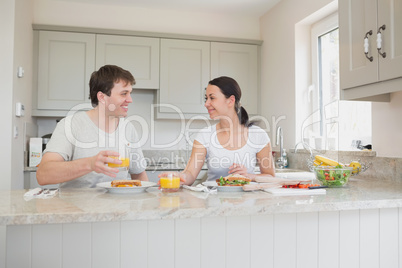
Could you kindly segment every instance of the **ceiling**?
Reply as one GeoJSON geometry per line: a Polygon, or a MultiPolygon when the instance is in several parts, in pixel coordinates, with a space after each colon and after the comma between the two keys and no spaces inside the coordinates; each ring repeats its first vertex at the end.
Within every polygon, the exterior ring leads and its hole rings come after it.
{"type": "Polygon", "coordinates": [[[224,14],[235,14],[245,16],[255,16],[260,17],[281,0],[54,0],[58,1],[76,2],[101,5],[118,5],[144,8],[163,9],[170,9],[194,12],[206,12],[224,14]]]}

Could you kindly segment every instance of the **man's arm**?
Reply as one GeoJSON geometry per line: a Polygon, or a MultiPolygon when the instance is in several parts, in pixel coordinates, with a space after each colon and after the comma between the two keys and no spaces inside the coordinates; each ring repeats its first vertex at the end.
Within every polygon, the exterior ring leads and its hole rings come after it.
{"type": "Polygon", "coordinates": [[[109,156],[118,156],[119,154],[113,151],[100,151],[96,156],[69,161],[65,161],[63,157],[59,154],[54,152],[48,152],[44,154],[36,174],[38,183],[41,185],[54,184],[70,181],[89,173],[93,171],[104,174],[111,177],[116,177],[116,173],[118,173],[118,169],[109,167],[104,164],[111,163],[121,164],[121,160],[108,157],[109,156]]]}

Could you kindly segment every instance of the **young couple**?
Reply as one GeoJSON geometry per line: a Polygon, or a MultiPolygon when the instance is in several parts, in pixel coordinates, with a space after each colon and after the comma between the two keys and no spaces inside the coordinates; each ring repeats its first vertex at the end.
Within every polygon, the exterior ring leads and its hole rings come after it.
{"type": "MultiPolygon", "coordinates": [[[[128,110],[128,104],[132,102],[131,93],[135,80],[131,73],[117,66],[111,65],[106,65],[93,73],[90,80],[90,97],[93,108],[88,111],[78,112],[61,120],[56,127],[47,146],[37,172],[38,183],[42,185],[60,183],[60,187],[95,187],[97,183],[113,180],[118,172],[117,168],[108,166],[107,163],[121,164],[121,160],[113,157],[119,156],[119,149],[130,144],[131,155],[129,170],[132,179],[148,180],[145,170],[146,163],[141,150],[137,144],[138,138],[134,126],[124,121],[128,110]]],[[[233,173],[245,175],[251,178],[255,178],[254,169],[258,163],[262,175],[274,175],[275,170],[273,166],[271,144],[268,135],[261,129],[249,123],[247,112],[240,104],[241,92],[240,87],[234,79],[227,77],[219,77],[209,82],[206,92],[205,104],[211,119],[218,120],[217,124],[202,130],[195,139],[191,156],[185,170],[179,174],[183,183],[190,185],[194,182],[206,159],[208,167],[208,181],[233,173]]]]}

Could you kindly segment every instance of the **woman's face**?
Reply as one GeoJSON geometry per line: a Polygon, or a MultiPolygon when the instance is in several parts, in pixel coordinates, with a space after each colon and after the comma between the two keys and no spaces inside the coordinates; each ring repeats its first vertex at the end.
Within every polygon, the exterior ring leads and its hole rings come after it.
{"type": "Polygon", "coordinates": [[[211,119],[218,119],[219,116],[228,116],[230,112],[233,108],[234,96],[232,96],[228,98],[221,92],[220,88],[214,85],[208,85],[206,91],[205,101],[205,105],[204,105],[207,109],[211,119]]]}

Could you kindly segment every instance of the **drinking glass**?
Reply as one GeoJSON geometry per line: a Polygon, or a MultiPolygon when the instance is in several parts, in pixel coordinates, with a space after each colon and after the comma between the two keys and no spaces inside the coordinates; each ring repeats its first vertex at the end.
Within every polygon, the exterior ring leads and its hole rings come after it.
{"type": "Polygon", "coordinates": [[[167,176],[163,177],[160,178],[160,185],[163,193],[164,192],[175,192],[179,190],[180,186],[180,178],[176,176],[172,173],[168,173],[167,176]]]}

